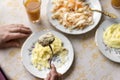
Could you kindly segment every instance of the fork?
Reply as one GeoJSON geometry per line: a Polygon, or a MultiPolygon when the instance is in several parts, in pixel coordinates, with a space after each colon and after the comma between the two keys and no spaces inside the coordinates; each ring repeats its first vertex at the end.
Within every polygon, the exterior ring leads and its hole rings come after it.
{"type": "Polygon", "coordinates": [[[115,14],[107,12],[108,11],[103,11],[92,9],[90,10],[95,11],[103,14],[111,18],[117,18],[117,16],[115,14]]]}
{"type": "Polygon", "coordinates": [[[49,60],[50,67],[51,69],[51,64],[53,56],[54,53],[51,45],[49,45],[50,51],[51,49],[52,54],[51,58],[49,60]]]}

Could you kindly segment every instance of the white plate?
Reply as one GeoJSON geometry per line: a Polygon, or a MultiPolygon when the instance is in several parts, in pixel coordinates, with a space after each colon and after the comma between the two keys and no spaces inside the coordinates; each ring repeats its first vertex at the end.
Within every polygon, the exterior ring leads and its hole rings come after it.
{"type": "Polygon", "coordinates": [[[31,63],[31,58],[29,49],[31,49],[31,48],[36,41],[38,41],[38,38],[42,35],[48,32],[50,32],[54,34],[56,36],[61,39],[64,45],[64,46],[68,51],[68,59],[64,65],[61,66],[63,67],[57,68],[56,66],[57,71],[62,74],[63,74],[69,69],[72,64],[74,58],[74,54],[72,45],[70,41],[63,35],[55,31],[49,30],[45,30],[47,31],[36,32],[38,33],[33,33],[25,42],[22,48],[21,52],[22,60],[23,64],[28,71],[35,76],[41,78],[45,78],[47,74],[48,72],[49,74],[49,70],[44,70],[40,71],[34,67],[31,63]]]}
{"type": "Polygon", "coordinates": [[[115,23],[120,23],[120,19],[113,19],[109,20],[105,20],[100,26],[97,30],[96,32],[95,39],[97,45],[99,49],[103,54],[105,56],[109,59],[115,62],[119,62],[120,64],[120,49],[110,48],[105,45],[103,41],[103,32],[104,32],[106,28],[115,23]]]}
{"type": "MultiPolygon", "coordinates": [[[[75,30],[75,29],[71,31],[68,29],[66,29],[63,25],[59,24],[60,23],[56,20],[54,20],[51,18],[51,14],[52,16],[51,10],[53,6],[51,1],[53,0],[49,0],[48,6],[47,9],[47,15],[50,23],[57,29],[65,33],[70,34],[76,35],[85,33],[93,29],[99,22],[101,18],[101,14],[102,13],[94,12],[93,16],[94,24],[90,26],[88,26],[82,30],[75,30]]],[[[99,1],[100,0],[86,0],[86,2],[90,3],[90,7],[93,9],[99,10],[103,10],[101,9],[101,5],[99,1]]]]}

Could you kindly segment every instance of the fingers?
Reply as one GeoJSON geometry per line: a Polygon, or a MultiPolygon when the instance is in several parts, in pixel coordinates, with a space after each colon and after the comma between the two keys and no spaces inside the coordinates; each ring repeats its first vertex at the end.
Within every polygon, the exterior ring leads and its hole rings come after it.
{"type": "Polygon", "coordinates": [[[10,34],[6,34],[6,36],[4,38],[5,42],[6,41],[12,40],[25,38],[29,36],[29,34],[19,33],[8,33],[10,34]]]}
{"type": "Polygon", "coordinates": [[[61,78],[61,74],[59,74],[56,70],[55,66],[52,64],[51,66],[51,70],[49,74],[48,74],[46,79],[44,80],[63,80],[61,78]]]}
{"type": "Polygon", "coordinates": [[[52,75],[50,80],[58,80],[58,78],[57,74],[54,74],[52,75]]]}
{"type": "Polygon", "coordinates": [[[29,34],[31,33],[31,32],[30,28],[23,26],[25,25],[19,24],[15,24],[17,25],[13,24],[13,25],[10,29],[9,28],[10,32],[15,32],[13,33],[18,32],[29,34]]]}
{"type": "Polygon", "coordinates": [[[50,74],[51,72],[51,76],[50,80],[58,80],[59,76],[54,65],[52,63],[51,68],[52,68],[50,74]]]}
{"type": "Polygon", "coordinates": [[[19,24],[10,24],[12,25],[8,25],[4,26],[3,30],[4,28],[4,32],[1,33],[2,37],[1,38],[2,42],[4,42],[15,39],[19,39],[28,37],[31,33],[31,32],[30,28],[23,26],[25,25],[19,24]]]}
{"type": "Polygon", "coordinates": [[[7,43],[2,43],[0,46],[1,49],[5,48],[14,47],[20,47],[20,42],[17,40],[12,40],[14,41],[5,42],[7,43]]]}
{"type": "Polygon", "coordinates": [[[31,32],[30,28],[23,26],[25,25],[19,24],[11,24],[9,25],[5,25],[0,28],[0,46],[3,46],[3,48],[6,47],[11,47],[9,46],[14,47],[15,47],[19,46],[17,42],[16,41],[14,42],[10,42],[17,39],[18,41],[18,39],[27,38],[31,33],[31,32]],[[5,45],[2,45],[3,44],[5,45]]]}
{"type": "Polygon", "coordinates": [[[52,68],[51,72],[57,72],[55,67],[54,64],[51,64],[51,68],[52,68]]]}

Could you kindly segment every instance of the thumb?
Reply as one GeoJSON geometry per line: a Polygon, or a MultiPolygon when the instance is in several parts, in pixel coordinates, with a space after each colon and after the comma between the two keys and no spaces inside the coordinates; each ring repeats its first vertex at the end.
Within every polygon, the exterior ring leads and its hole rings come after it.
{"type": "Polygon", "coordinates": [[[54,73],[52,72],[57,73],[58,73],[58,77],[59,76],[61,76],[63,75],[57,72],[55,65],[54,67],[54,64],[51,64],[51,73],[54,73]]]}
{"type": "Polygon", "coordinates": [[[51,64],[51,71],[53,72],[57,72],[56,69],[57,68],[53,65],[55,64],[51,64]]]}

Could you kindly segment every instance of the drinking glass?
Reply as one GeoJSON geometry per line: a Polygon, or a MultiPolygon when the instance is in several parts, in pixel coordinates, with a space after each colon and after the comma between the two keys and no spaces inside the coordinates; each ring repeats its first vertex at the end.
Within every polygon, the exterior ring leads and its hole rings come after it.
{"type": "Polygon", "coordinates": [[[40,21],[40,12],[41,0],[23,0],[23,3],[25,7],[27,13],[30,21],[33,21],[31,22],[35,23],[40,21]]]}
{"type": "Polygon", "coordinates": [[[120,0],[111,0],[111,3],[114,8],[120,8],[120,0]]]}

